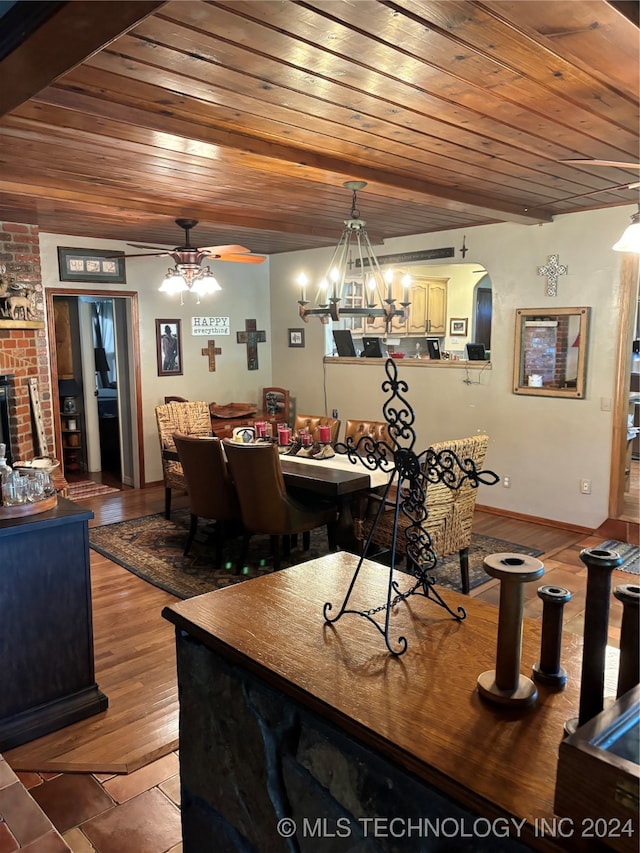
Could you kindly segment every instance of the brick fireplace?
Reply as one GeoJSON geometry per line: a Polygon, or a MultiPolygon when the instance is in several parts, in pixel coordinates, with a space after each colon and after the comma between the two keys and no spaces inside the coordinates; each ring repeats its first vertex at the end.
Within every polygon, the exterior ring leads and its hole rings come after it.
{"type": "Polygon", "coordinates": [[[9,430],[13,460],[31,458],[39,453],[33,420],[28,381],[31,377],[36,378],[41,406],[45,437],[49,454],[54,455],[54,435],[47,336],[45,324],[43,290],[40,263],[38,228],[27,224],[0,222],[0,270],[5,269],[0,276],[0,375],[8,376],[8,402],[9,430]],[[35,320],[11,318],[7,301],[13,282],[32,292],[35,298],[35,320]]]}

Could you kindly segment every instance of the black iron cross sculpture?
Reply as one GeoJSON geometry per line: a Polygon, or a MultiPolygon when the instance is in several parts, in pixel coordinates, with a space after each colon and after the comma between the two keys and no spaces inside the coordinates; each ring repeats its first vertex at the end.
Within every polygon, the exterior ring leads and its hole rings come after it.
{"type": "Polygon", "coordinates": [[[428,483],[441,483],[455,491],[467,482],[476,489],[480,484],[495,485],[499,480],[498,474],[488,470],[478,471],[472,459],[461,459],[451,450],[446,448],[438,453],[430,448],[417,455],[414,450],[416,438],[414,428],[415,414],[403,394],[409,389],[407,383],[398,379],[397,365],[393,359],[387,359],[385,366],[386,379],[381,388],[390,395],[382,408],[392,445],[364,434],[355,444],[350,436],[345,443],[337,443],[334,448],[355,464],[364,464],[368,469],[389,471],[390,475],[343,602],[336,615],[332,615],[333,605],[327,601],[322,612],[327,623],[336,623],[345,613],[365,617],[382,634],[388,650],[394,657],[403,654],[409,646],[406,638],[400,635],[394,645],[389,637],[390,629],[389,623],[392,607],[414,594],[422,595],[445,609],[459,622],[468,615],[462,606],[452,611],[435,587],[436,579],[430,573],[437,565],[438,559],[432,547],[431,537],[423,525],[427,518],[426,495],[428,483]],[[411,564],[403,575],[409,585],[404,589],[400,589],[400,581],[394,578],[396,559],[395,546],[391,550],[387,601],[365,610],[350,609],[348,605],[377,523],[383,512],[394,512],[394,543],[400,518],[409,522],[405,530],[407,564],[411,564]],[[384,612],[384,625],[374,617],[384,612]]]}
{"type": "Polygon", "coordinates": [[[245,322],[245,331],[237,332],[237,343],[246,343],[247,349],[247,362],[248,370],[257,370],[259,366],[257,344],[261,342],[266,342],[266,331],[257,331],[257,324],[255,319],[247,319],[245,322]]]}

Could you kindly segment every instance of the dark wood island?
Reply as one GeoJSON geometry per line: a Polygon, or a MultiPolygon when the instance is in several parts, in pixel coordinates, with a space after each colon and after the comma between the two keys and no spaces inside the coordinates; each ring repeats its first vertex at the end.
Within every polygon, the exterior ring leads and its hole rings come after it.
{"type": "Polygon", "coordinates": [[[109,702],[95,682],[89,557],[88,520],[93,517],[92,511],[59,497],[57,507],[43,513],[0,521],[0,632],[2,647],[2,690],[0,694],[0,751],[7,750],[106,709],[109,702]]]}
{"type": "MultiPolygon", "coordinates": [[[[562,663],[568,673],[568,687],[559,693],[541,686],[536,706],[528,711],[488,705],[476,692],[477,676],[495,664],[498,611],[495,607],[445,589],[441,592],[451,607],[465,606],[469,618],[459,623],[432,602],[416,595],[395,608],[391,619],[392,637],[406,636],[410,648],[401,658],[388,655],[381,635],[362,617],[346,614],[333,626],[323,623],[323,605],[328,601],[339,609],[357,558],[341,552],[169,606],[162,614],[176,625],[180,698],[180,746],[184,851],[190,853],[207,849],[290,851],[378,850],[390,851],[465,850],[482,851],[580,848],[580,827],[573,827],[573,839],[561,834],[553,808],[558,752],[565,722],[577,714],[582,639],[565,635],[562,663]]],[[[375,607],[386,600],[387,569],[366,561],[354,592],[354,607],[375,607]]],[[[540,623],[525,619],[521,671],[529,674],[540,653],[540,623]]]]}

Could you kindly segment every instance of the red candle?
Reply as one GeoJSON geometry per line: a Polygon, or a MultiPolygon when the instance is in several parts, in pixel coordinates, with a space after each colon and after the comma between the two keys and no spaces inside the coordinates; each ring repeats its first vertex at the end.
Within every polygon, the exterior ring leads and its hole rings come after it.
{"type": "Polygon", "coordinates": [[[288,428],[282,428],[284,429],[279,429],[278,438],[280,445],[287,445],[290,443],[291,435],[291,430],[288,428]]]}
{"type": "Polygon", "coordinates": [[[329,443],[331,439],[331,430],[329,426],[321,425],[318,427],[319,433],[319,441],[322,443],[329,443]]]}

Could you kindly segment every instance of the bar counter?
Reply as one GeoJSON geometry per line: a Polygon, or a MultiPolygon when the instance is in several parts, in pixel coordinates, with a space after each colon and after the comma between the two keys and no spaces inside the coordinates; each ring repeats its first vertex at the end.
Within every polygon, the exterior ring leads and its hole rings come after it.
{"type": "MultiPolygon", "coordinates": [[[[565,849],[553,835],[553,804],[559,745],[565,721],[577,714],[582,639],[565,634],[562,663],[568,674],[568,686],[560,693],[541,687],[535,708],[516,711],[487,704],[476,692],[477,675],[495,666],[498,608],[442,588],[441,593],[452,610],[463,605],[469,616],[459,623],[435,603],[415,594],[392,611],[390,641],[405,635],[409,650],[399,658],[388,654],[381,634],[363,617],[346,614],[334,625],[324,624],[323,607],[328,600],[337,614],[358,558],[338,553],[169,606],[162,614],[176,626],[181,707],[180,733],[185,853],[236,835],[261,850],[437,850],[422,838],[402,838],[398,847],[377,837],[378,846],[369,848],[361,821],[389,810],[401,818],[450,819],[454,839],[475,824],[463,821],[501,821],[507,837],[471,838],[470,850],[565,849]],[[336,815],[349,813],[364,845],[314,846],[300,838],[301,821],[319,814],[337,820],[336,815]],[[275,826],[283,819],[296,819],[298,847],[279,835],[275,826]],[[318,804],[317,790],[330,791],[331,806],[318,804]],[[204,830],[209,812],[216,819],[204,830]]],[[[373,562],[365,561],[349,605],[358,609],[374,608],[385,601],[389,570],[373,562]]],[[[540,626],[533,619],[524,620],[521,671],[529,675],[540,654],[540,626]]]]}

